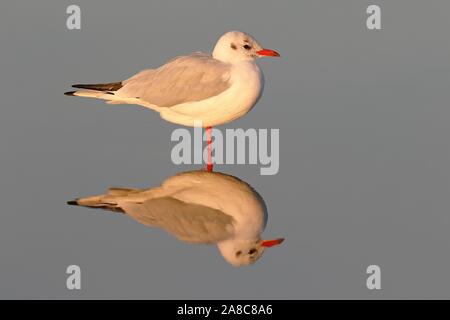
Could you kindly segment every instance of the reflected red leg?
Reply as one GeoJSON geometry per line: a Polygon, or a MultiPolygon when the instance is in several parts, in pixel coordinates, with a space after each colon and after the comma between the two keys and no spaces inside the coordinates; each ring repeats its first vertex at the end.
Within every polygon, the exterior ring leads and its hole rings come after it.
{"type": "Polygon", "coordinates": [[[213,171],[212,154],[212,127],[210,126],[208,127],[206,127],[207,143],[207,150],[208,154],[207,165],[207,171],[213,171]]]}

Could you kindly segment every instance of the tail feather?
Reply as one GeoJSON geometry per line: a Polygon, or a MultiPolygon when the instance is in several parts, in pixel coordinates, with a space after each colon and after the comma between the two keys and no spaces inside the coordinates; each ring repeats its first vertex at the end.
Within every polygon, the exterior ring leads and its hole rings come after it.
{"type": "Polygon", "coordinates": [[[67,202],[68,205],[82,206],[97,209],[102,209],[110,211],[117,212],[125,213],[123,209],[119,207],[118,202],[124,197],[129,197],[127,196],[138,194],[143,191],[142,189],[130,188],[113,187],[108,189],[107,193],[102,195],[98,195],[75,199],[67,202]]]}
{"type": "Polygon", "coordinates": [[[101,196],[92,196],[94,197],[81,198],[73,200],[67,202],[68,205],[81,206],[82,206],[95,209],[101,209],[110,211],[115,212],[125,213],[123,209],[117,206],[117,203],[111,202],[104,202],[101,196]]]}
{"type": "Polygon", "coordinates": [[[116,95],[117,91],[123,86],[121,82],[112,82],[114,83],[92,84],[78,84],[72,85],[72,87],[81,89],[83,90],[71,91],[63,93],[68,96],[74,96],[81,97],[94,98],[104,100],[109,104],[135,104],[143,106],[159,112],[159,108],[155,105],[148,102],[142,100],[138,97],[132,97],[120,96],[116,95]]]}
{"type": "Polygon", "coordinates": [[[122,82],[112,82],[112,83],[92,84],[78,84],[72,85],[72,87],[77,88],[93,90],[100,91],[115,91],[119,90],[122,86],[122,82]]]}

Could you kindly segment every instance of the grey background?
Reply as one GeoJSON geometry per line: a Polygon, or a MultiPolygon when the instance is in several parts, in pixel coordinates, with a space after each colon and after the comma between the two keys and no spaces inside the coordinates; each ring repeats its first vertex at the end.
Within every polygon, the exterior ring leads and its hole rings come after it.
{"type": "Polygon", "coordinates": [[[255,0],[65,1],[18,1],[0,2],[0,102],[0,298],[390,298],[450,298],[449,213],[450,155],[449,128],[450,1],[255,0]],[[266,90],[258,105],[246,117],[221,128],[280,128],[280,173],[274,176],[259,176],[259,166],[229,165],[215,168],[248,181],[264,196],[269,209],[269,223],[264,235],[270,237],[286,236],[284,245],[270,251],[253,267],[234,268],[225,263],[214,247],[183,244],[159,230],[149,229],[122,216],[66,206],[65,201],[74,197],[98,193],[110,186],[151,187],[179,171],[196,169],[200,166],[174,166],[170,160],[170,134],[177,126],[161,121],[158,115],[136,106],[110,106],[98,101],[63,96],[71,83],[121,80],[144,68],[156,67],[175,55],[210,49],[222,32],[235,29],[248,32],[265,46],[280,51],[283,59],[266,59],[259,62],[266,76],[266,90]],[[82,30],[72,31],[65,29],[66,7],[74,2],[82,7],[82,30]],[[368,31],[365,26],[367,5],[381,4],[383,31],[368,31]],[[82,291],[68,291],[65,287],[67,265],[76,264],[82,268],[82,291]],[[366,287],[366,267],[371,264],[381,265],[382,291],[369,291],[366,287]]]}

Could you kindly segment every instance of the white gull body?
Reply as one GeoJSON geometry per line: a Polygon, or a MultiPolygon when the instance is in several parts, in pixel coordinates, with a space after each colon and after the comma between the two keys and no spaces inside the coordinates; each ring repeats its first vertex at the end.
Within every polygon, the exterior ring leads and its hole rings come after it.
{"type": "Polygon", "coordinates": [[[267,247],[281,243],[282,239],[261,241],[261,234],[265,228],[267,220],[267,211],[264,202],[257,192],[248,184],[232,176],[216,172],[198,171],[192,171],[179,174],[167,179],[158,187],[146,189],[111,188],[106,194],[83,198],[68,202],[68,204],[104,209],[124,213],[140,223],[148,226],[161,228],[183,241],[193,243],[216,244],[220,252],[227,262],[235,266],[248,265],[257,261],[267,247]]]}
{"type": "Polygon", "coordinates": [[[264,49],[248,34],[237,31],[232,31],[223,35],[218,41],[211,55],[203,53],[194,53],[190,55],[177,57],[156,69],[143,70],[125,81],[100,84],[79,84],[73,86],[84,90],[67,92],[68,95],[89,97],[107,100],[111,104],[138,104],[158,112],[162,118],[170,122],[187,126],[196,126],[200,121],[203,127],[215,126],[230,122],[245,115],[257,102],[261,95],[264,85],[263,75],[255,60],[263,56],[280,56],[276,51],[264,49]]]}

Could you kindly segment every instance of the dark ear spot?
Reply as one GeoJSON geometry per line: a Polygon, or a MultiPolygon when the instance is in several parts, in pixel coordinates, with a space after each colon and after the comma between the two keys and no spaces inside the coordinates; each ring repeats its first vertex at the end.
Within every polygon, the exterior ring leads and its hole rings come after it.
{"type": "Polygon", "coordinates": [[[238,49],[237,48],[237,46],[233,43],[231,43],[230,47],[234,50],[238,49]]]}
{"type": "Polygon", "coordinates": [[[242,251],[237,251],[235,255],[237,256],[235,257],[239,257],[242,253],[242,251]]]}

